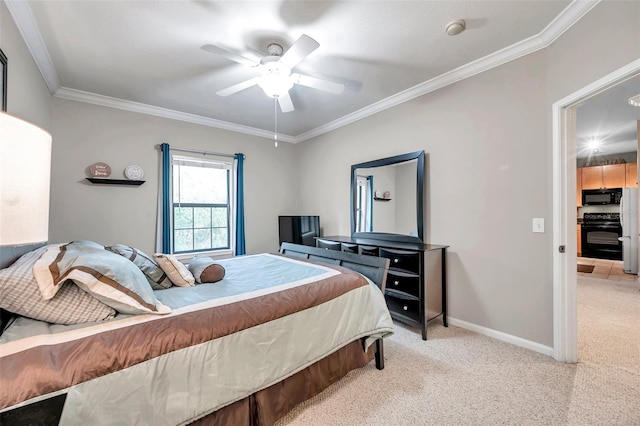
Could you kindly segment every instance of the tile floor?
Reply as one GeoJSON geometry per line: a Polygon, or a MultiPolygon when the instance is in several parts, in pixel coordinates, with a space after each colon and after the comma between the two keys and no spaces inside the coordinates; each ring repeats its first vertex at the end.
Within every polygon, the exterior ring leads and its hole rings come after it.
{"type": "Polygon", "coordinates": [[[627,274],[623,272],[623,262],[613,260],[578,257],[577,262],[578,264],[589,265],[594,265],[594,270],[590,273],[577,272],[577,276],[587,276],[597,278],[609,279],[623,281],[636,281],[639,276],[632,274],[627,274]]]}

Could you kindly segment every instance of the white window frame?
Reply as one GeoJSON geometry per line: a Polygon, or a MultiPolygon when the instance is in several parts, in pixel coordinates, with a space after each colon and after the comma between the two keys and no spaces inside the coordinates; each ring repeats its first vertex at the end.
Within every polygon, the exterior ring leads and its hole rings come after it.
{"type": "Polygon", "coordinates": [[[206,255],[212,257],[229,257],[233,255],[235,248],[235,222],[237,201],[236,200],[236,166],[235,161],[208,156],[188,155],[181,155],[171,154],[170,194],[171,199],[170,202],[171,209],[170,220],[170,230],[171,248],[172,254],[174,251],[174,235],[175,231],[174,224],[174,208],[175,204],[173,186],[175,166],[177,162],[200,164],[205,167],[223,168],[229,171],[228,180],[228,211],[229,217],[228,228],[229,248],[206,250],[202,250],[187,252],[173,253],[179,260],[188,261],[192,259],[197,255],[206,255]]]}

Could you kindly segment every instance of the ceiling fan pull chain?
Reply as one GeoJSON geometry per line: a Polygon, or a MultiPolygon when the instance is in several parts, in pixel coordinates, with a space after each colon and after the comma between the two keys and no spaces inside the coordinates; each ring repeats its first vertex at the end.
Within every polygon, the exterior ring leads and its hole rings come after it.
{"type": "Polygon", "coordinates": [[[274,96],[274,135],[275,147],[278,147],[277,128],[277,96],[274,96]]]}

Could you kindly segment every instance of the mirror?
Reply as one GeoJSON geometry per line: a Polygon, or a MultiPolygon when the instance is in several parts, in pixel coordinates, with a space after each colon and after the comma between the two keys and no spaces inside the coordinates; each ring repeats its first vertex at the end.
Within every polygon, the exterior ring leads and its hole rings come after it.
{"type": "Polygon", "coordinates": [[[423,217],[424,205],[424,151],[415,152],[357,164],[351,166],[351,232],[353,237],[372,238],[380,239],[390,235],[402,235],[424,241],[424,221],[423,217]]]}

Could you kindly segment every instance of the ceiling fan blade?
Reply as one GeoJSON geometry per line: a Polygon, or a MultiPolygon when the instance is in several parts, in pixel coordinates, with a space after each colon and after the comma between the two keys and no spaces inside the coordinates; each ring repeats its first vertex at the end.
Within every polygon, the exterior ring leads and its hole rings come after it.
{"type": "Polygon", "coordinates": [[[250,66],[251,67],[259,65],[259,62],[243,56],[225,48],[216,45],[206,44],[200,48],[206,51],[226,58],[241,64],[250,66]]]}
{"type": "Polygon", "coordinates": [[[324,80],[309,76],[295,73],[291,74],[291,76],[295,84],[299,84],[305,86],[325,91],[336,94],[341,94],[345,88],[344,84],[332,82],[327,80],[324,80]]]}
{"type": "Polygon", "coordinates": [[[255,85],[258,83],[259,79],[258,77],[253,78],[218,91],[217,90],[216,95],[225,97],[235,93],[239,92],[255,85]]]}
{"type": "Polygon", "coordinates": [[[294,68],[299,63],[307,56],[319,47],[319,43],[310,37],[303,34],[284,54],[279,60],[290,68],[294,68]]]}
{"type": "Polygon", "coordinates": [[[290,96],[288,92],[284,95],[280,96],[277,98],[281,111],[284,113],[290,112],[294,110],[294,107],[290,96]]]}

